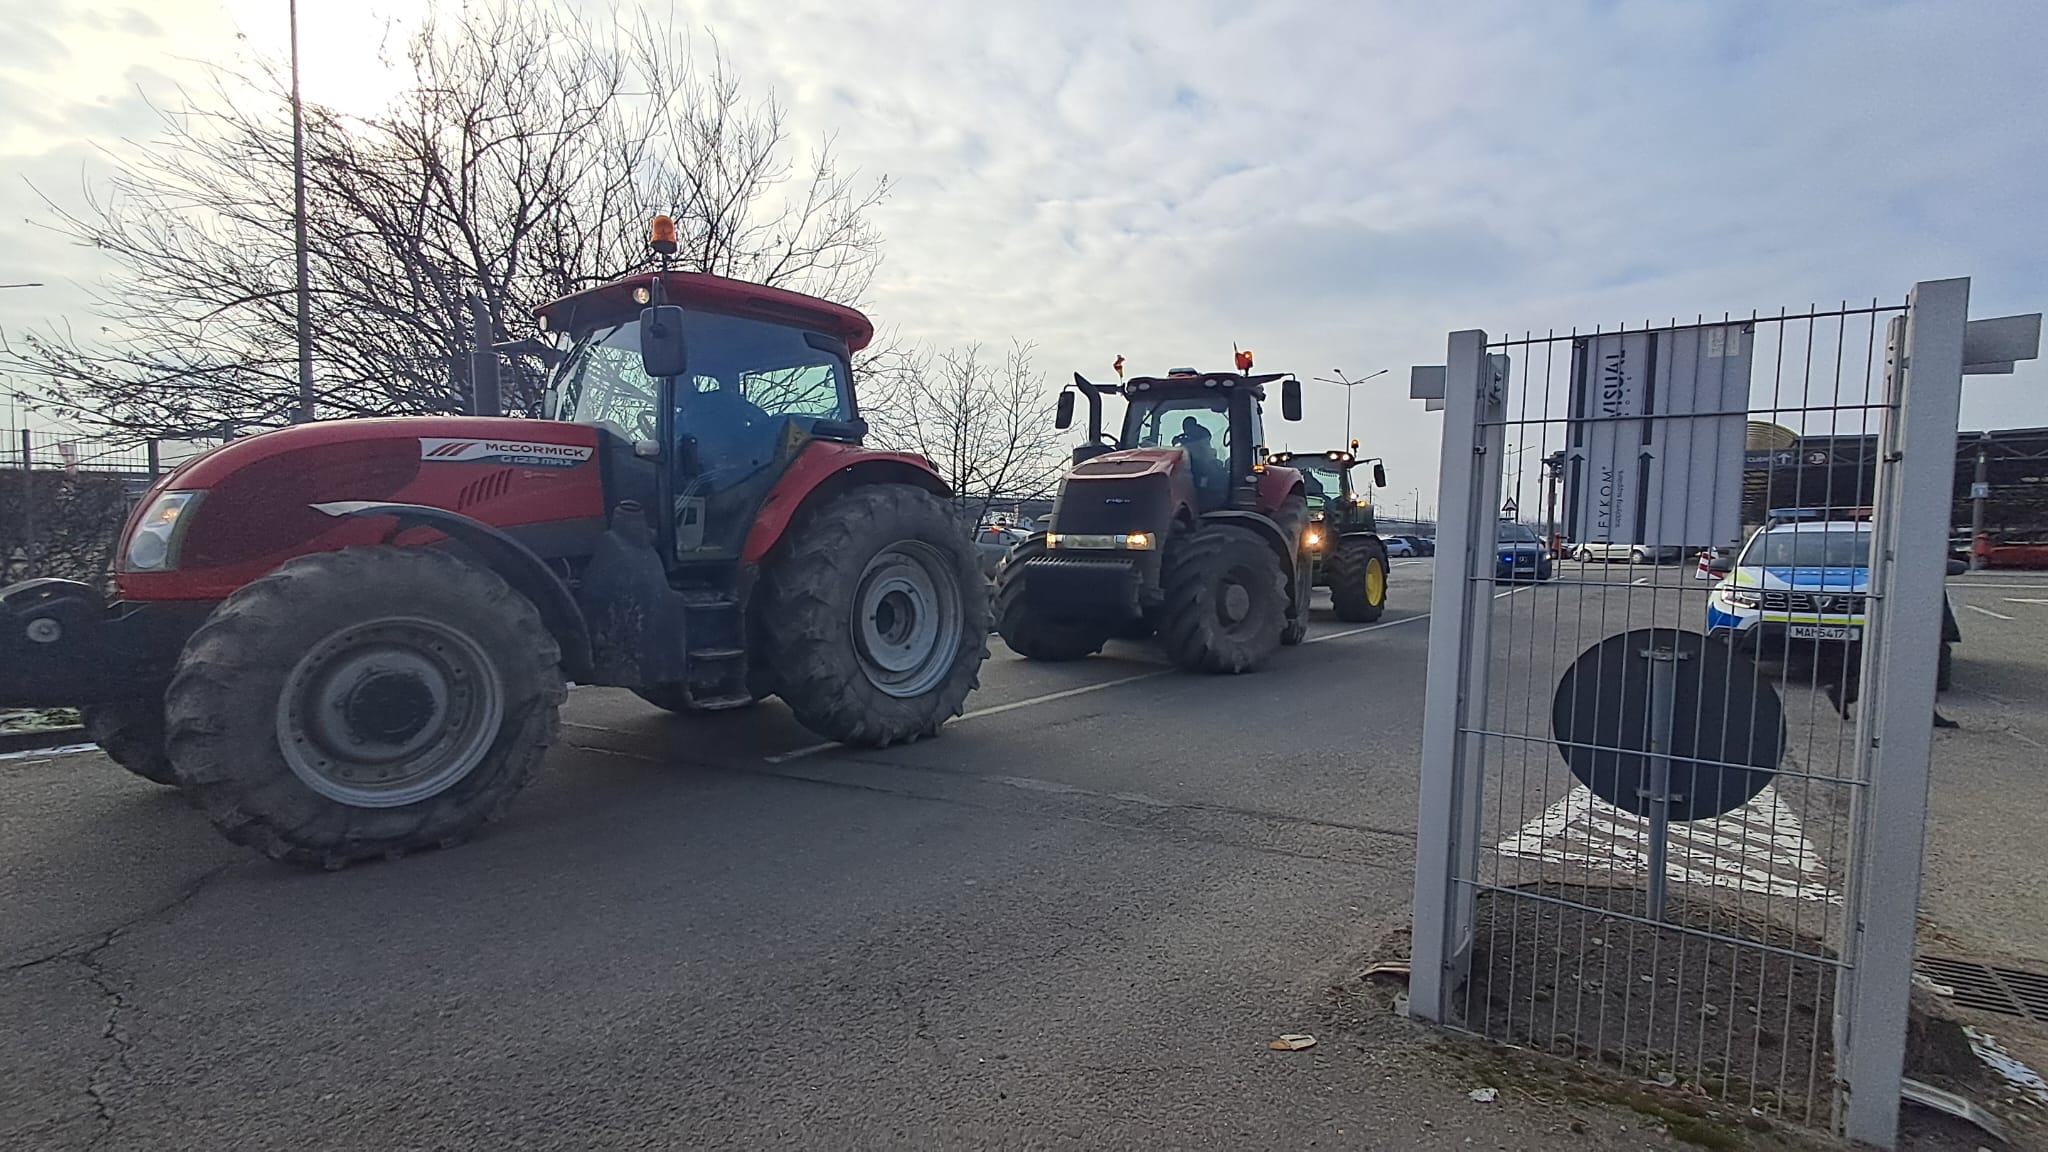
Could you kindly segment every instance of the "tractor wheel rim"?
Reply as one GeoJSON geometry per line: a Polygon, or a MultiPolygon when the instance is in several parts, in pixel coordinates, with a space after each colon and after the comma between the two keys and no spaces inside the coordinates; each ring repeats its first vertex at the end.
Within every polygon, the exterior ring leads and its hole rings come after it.
{"type": "Polygon", "coordinates": [[[1374,558],[1368,561],[1366,568],[1365,587],[1368,604],[1378,604],[1384,600],[1386,585],[1386,569],[1374,558]]]}
{"type": "Polygon", "coordinates": [[[1252,593],[1234,573],[1224,578],[1218,599],[1218,617],[1225,626],[1235,626],[1243,622],[1250,613],[1252,604],[1252,593]]]}
{"type": "Polygon", "coordinates": [[[964,625],[960,590],[948,557],[923,541],[907,540],[890,545],[869,561],[858,582],[854,600],[853,637],[861,669],[872,685],[894,698],[912,698],[926,693],[946,678],[954,666],[964,625]]]}
{"type": "Polygon", "coordinates": [[[415,618],[387,618],[341,628],[312,647],[288,673],[278,701],[275,724],[280,750],[290,770],[315,793],[342,804],[362,808],[397,808],[437,796],[464,778],[488,755],[504,716],[503,694],[496,664],[474,640],[442,622],[415,618]]]}

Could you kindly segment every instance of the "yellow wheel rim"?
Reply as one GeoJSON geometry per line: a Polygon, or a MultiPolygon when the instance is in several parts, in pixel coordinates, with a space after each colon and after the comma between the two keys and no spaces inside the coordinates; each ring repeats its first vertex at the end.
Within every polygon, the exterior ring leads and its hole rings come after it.
{"type": "Polygon", "coordinates": [[[1368,605],[1377,605],[1383,602],[1386,589],[1386,570],[1382,562],[1375,558],[1368,561],[1365,577],[1365,586],[1368,605]]]}

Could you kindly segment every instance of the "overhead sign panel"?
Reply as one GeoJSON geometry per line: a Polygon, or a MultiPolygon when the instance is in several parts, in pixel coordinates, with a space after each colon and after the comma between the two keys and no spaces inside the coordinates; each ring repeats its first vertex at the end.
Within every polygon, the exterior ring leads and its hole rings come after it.
{"type": "Polygon", "coordinates": [[[1574,542],[1700,547],[1733,539],[1739,531],[1753,332],[1748,323],[1646,330],[1582,337],[1574,342],[1565,471],[1567,535],[1574,542]]]}

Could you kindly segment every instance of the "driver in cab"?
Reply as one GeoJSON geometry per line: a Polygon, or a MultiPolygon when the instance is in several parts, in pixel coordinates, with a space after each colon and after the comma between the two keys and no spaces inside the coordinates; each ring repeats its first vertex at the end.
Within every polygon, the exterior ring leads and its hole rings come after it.
{"type": "Polygon", "coordinates": [[[1182,431],[1173,438],[1173,444],[1183,449],[1189,461],[1191,479],[1204,506],[1217,501],[1217,496],[1228,489],[1228,469],[1216,451],[1211,434],[1194,416],[1183,418],[1182,431]]]}

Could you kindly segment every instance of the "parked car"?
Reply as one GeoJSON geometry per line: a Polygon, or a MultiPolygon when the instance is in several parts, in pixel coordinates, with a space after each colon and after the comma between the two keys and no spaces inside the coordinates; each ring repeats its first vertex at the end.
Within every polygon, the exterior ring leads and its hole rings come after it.
{"type": "Polygon", "coordinates": [[[1545,581],[1553,576],[1553,560],[1539,533],[1532,526],[1512,521],[1501,521],[1497,530],[1497,558],[1496,579],[1507,581],[1526,579],[1545,581]]]}
{"type": "Polygon", "coordinates": [[[1633,564],[1653,564],[1676,563],[1683,558],[1683,549],[1675,545],[1652,545],[1622,542],[1582,542],[1572,545],[1571,556],[1581,563],[1623,561],[1633,564]]]}
{"type": "Polygon", "coordinates": [[[1398,539],[1405,542],[1410,550],[1408,554],[1420,557],[1434,556],[1435,552],[1433,539],[1425,538],[1409,534],[1402,534],[1395,537],[1388,537],[1384,539],[1398,539]]]}
{"type": "Polygon", "coordinates": [[[989,523],[976,529],[974,536],[982,572],[986,579],[993,580],[1001,563],[1013,546],[1029,538],[1031,533],[1019,528],[989,523]]]}
{"type": "Polygon", "coordinates": [[[1406,538],[1398,536],[1381,537],[1388,557],[1411,557],[1416,555],[1416,551],[1406,538]]]}

